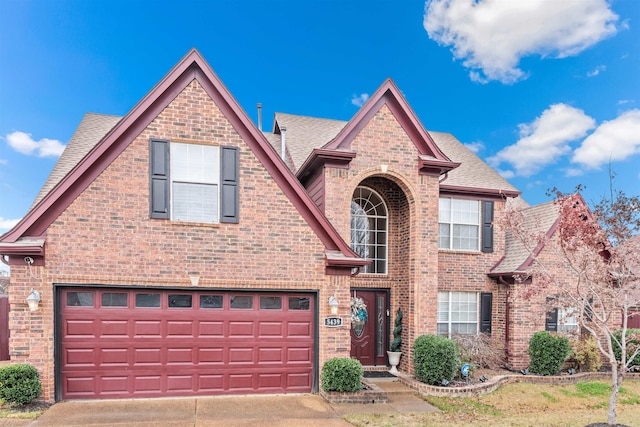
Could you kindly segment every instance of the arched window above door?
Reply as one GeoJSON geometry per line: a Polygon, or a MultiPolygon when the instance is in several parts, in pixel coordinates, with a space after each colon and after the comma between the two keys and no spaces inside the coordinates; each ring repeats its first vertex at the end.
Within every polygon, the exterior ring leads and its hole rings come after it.
{"type": "Polygon", "coordinates": [[[361,273],[386,274],[388,254],[387,246],[388,226],[388,213],[386,205],[379,194],[370,188],[361,186],[356,188],[351,203],[351,248],[361,257],[373,262],[361,269],[361,273]]]}

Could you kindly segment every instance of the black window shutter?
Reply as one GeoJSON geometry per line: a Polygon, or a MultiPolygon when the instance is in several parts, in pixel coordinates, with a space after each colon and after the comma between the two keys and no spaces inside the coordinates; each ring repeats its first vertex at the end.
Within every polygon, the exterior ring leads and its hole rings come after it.
{"type": "MultiPolygon", "coordinates": [[[[546,331],[557,332],[558,328],[558,309],[554,308],[547,312],[546,314],[545,329],[546,331]]],[[[554,298],[547,298],[547,306],[555,300],[554,298]]]]}
{"type": "Polygon", "coordinates": [[[239,179],[239,152],[238,147],[221,146],[221,214],[220,221],[223,223],[239,223],[239,201],[238,194],[239,187],[238,183],[239,179]]]}
{"type": "Polygon", "coordinates": [[[489,253],[493,252],[493,228],[494,206],[494,201],[482,201],[482,252],[489,253]]]}
{"type": "Polygon", "coordinates": [[[150,218],[169,219],[170,214],[169,209],[169,141],[163,140],[151,139],[150,144],[150,218]]]}
{"type": "Polygon", "coordinates": [[[481,293],[480,316],[480,332],[483,333],[491,334],[492,318],[492,293],[481,293]]]}

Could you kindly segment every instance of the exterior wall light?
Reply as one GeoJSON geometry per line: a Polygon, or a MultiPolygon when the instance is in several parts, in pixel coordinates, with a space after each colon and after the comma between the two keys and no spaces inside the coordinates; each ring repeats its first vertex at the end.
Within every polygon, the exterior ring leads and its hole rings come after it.
{"type": "Polygon", "coordinates": [[[32,289],[26,300],[28,304],[30,312],[34,312],[38,310],[39,303],[41,300],[39,292],[33,289],[32,289]]]}
{"type": "Polygon", "coordinates": [[[332,316],[338,314],[338,308],[339,304],[335,296],[330,296],[329,299],[329,304],[332,316]]]}

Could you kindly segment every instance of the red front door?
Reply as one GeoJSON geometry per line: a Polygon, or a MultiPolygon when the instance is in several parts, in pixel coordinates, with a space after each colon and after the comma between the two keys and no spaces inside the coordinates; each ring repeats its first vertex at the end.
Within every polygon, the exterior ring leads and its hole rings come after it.
{"type": "Polygon", "coordinates": [[[362,322],[352,322],[351,335],[351,357],[355,357],[364,366],[387,366],[387,361],[386,352],[388,345],[388,290],[368,290],[352,289],[351,296],[362,300],[366,307],[366,321],[362,322]]]}

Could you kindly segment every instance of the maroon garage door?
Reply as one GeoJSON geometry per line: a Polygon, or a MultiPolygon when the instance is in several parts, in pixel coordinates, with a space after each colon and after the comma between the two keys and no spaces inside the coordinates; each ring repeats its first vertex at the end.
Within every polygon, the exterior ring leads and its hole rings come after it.
{"type": "Polygon", "coordinates": [[[314,351],[314,297],[309,294],[287,293],[259,293],[200,291],[196,292],[137,289],[64,288],[60,290],[61,340],[61,399],[112,398],[260,393],[310,392],[312,388],[314,351]]]}

